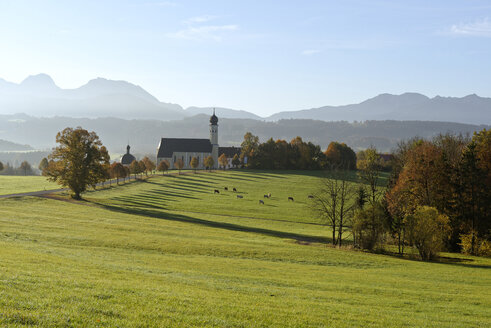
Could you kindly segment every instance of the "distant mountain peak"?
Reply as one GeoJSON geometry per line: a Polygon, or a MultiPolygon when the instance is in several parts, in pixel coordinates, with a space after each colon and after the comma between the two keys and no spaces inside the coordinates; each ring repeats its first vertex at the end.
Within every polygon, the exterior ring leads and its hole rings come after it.
{"type": "Polygon", "coordinates": [[[158,103],[158,99],[139,86],[123,80],[112,80],[100,77],[90,80],[88,83],[80,87],[79,90],[88,90],[95,91],[100,94],[102,93],[106,94],[115,93],[123,93],[130,94],[134,95],[151,102],[158,103]]]}
{"type": "Polygon", "coordinates": [[[21,82],[20,85],[24,87],[41,89],[52,88],[58,88],[53,80],[49,75],[42,73],[41,74],[33,75],[28,76],[28,77],[21,82]]]}

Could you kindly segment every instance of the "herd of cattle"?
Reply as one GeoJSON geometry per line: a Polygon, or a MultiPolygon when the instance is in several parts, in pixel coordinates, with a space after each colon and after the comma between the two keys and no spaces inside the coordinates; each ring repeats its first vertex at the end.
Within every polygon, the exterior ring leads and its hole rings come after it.
{"type": "MultiPolygon", "coordinates": [[[[264,194],[264,198],[266,198],[270,199],[271,197],[271,193],[267,193],[269,194],[264,194]]],[[[292,196],[288,196],[288,201],[290,201],[294,202],[294,198],[292,196]]],[[[220,190],[218,189],[214,189],[214,194],[220,194],[220,190]]],[[[243,195],[238,195],[240,194],[236,195],[237,199],[242,199],[244,198],[243,195]]],[[[312,195],[308,195],[309,200],[310,199],[312,199],[315,197],[312,195]]],[[[259,204],[265,204],[264,201],[260,199],[259,202],[259,204]]],[[[233,187],[233,192],[238,192],[237,189],[238,188],[233,187]]],[[[229,190],[228,187],[224,187],[224,190],[227,191],[229,190]]]]}

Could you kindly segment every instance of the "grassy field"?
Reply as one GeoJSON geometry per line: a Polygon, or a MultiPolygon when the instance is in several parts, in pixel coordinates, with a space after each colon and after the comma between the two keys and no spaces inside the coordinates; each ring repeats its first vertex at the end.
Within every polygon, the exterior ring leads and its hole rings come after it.
{"type": "Polygon", "coordinates": [[[31,197],[0,199],[0,326],[14,327],[31,326],[54,327],[176,327],[189,326],[234,327],[483,327],[491,326],[491,260],[450,254],[447,263],[430,263],[327,247],[327,229],[309,215],[306,197],[319,180],[315,175],[265,172],[221,172],[175,177],[157,177],[141,182],[85,194],[86,202],[74,202],[31,197]],[[232,192],[222,192],[224,186],[236,187],[244,198],[238,200],[232,192]],[[261,205],[257,201],[268,191],[274,196],[261,205]],[[295,202],[287,202],[287,196],[294,196],[295,202]],[[220,195],[213,194],[214,188],[220,188],[220,195]]]}
{"type": "Polygon", "coordinates": [[[10,176],[0,175],[0,195],[19,193],[29,192],[34,191],[56,189],[61,187],[57,184],[52,182],[47,181],[46,177],[38,176],[10,176]]]}

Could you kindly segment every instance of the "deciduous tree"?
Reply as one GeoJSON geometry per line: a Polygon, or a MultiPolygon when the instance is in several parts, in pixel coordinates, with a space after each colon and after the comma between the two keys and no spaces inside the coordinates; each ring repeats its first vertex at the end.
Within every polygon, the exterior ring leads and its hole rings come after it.
{"type": "Polygon", "coordinates": [[[23,171],[24,175],[27,175],[28,171],[30,173],[32,171],[32,167],[31,166],[27,161],[23,161],[20,166],[20,169],[23,171]]]}
{"type": "MultiPolygon", "coordinates": [[[[254,136],[251,132],[247,132],[244,136],[244,139],[241,145],[241,154],[240,156],[242,163],[245,163],[245,157],[249,161],[249,160],[257,150],[259,146],[259,138],[258,136],[254,136]]],[[[245,165],[249,167],[249,162],[245,165]]]]}
{"type": "Polygon", "coordinates": [[[434,258],[436,254],[444,248],[445,240],[447,237],[450,230],[448,217],[446,215],[440,214],[436,208],[427,206],[421,206],[416,208],[414,214],[408,215],[405,219],[409,241],[418,249],[420,255],[423,260],[430,260],[434,258]]]}
{"type": "Polygon", "coordinates": [[[159,164],[157,168],[157,170],[162,172],[162,174],[163,176],[165,172],[169,169],[170,165],[168,161],[166,160],[162,160],[159,164]]]}
{"type": "Polygon", "coordinates": [[[154,162],[147,156],[145,156],[142,160],[142,161],[144,164],[145,168],[145,172],[148,177],[148,171],[152,172],[156,167],[154,162]]]}
{"type": "Polygon", "coordinates": [[[346,170],[334,170],[321,180],[321,185],[315,195],[311,204],[311,208],[315,214],[329,226],[332,230],[332,244],[342,246],[343,234],[346,228],[347,221],[352,218],[356,204],[353,197],[356,195],[356,188],[355,184],[349,181],[349,172],[346,170]]]}
{"type": "Polygon", "coordinates": [[[111,164],[110,169],[110,174],[112,178],[116,178],[117,182],[118,185],[119,183],[119,179],[121,178],[125,178],[127,173],[124,166],[120,163],[118,162],[114,162],[116,163],[111,164]]]}
{"type": "Polygon", "coordinates": [[[331,167],[335,167],[352,170],[356,169],[356,164],[357,158],[355,152],[349,147],[345,143],[331,142],[325,152],[324,152],[328,166],[331,167]]]}
{"type": "Polygon", "coordinates": [[[184,167],[184,162],[182,158],[178,158],[174,163],[174,166],[178,169],[178,173],[181,174],[181,171],[184,167]]]}
{"type": "Polygon", "coordinates": [[[227,166],[229,162],[229,160],[226,155],[225,153],[222,153],[218,159],[219,164],[221,165],[224,170],[227,166]]]}
{"type": "Polygon", "coordinates": [[[377,152],[376,149],[371,147],[363,151],[358,153],[357,162],[357,167],[360,172],[360,176],[363,181],[369,185],[369,189],[370,193],[369,201],[373,204],[375,204],[379,194],[377,190],[379,182],[380,174],[380,156],[377,152]]]}
{"type": "Polygon", "coordinates": [[[38,169],[42,172],[46,169],[48,165],[48,161],[46,157],[44,158],[40,161],[40,162],[38,166],[38,169]]]}
{"type": "Polygon", "coordinates": [[[141,174],[139,173],[143,172],[143,168],[138,160],[133,160],[130,165],[129,168],[131,174],[133,174],[135,179],[137,178],[137,174],[141,174]]]}
{"type": "Polygon", "coordinates": [[[213,167],[215,163],[214,164],[214,160],[212,156],[211,155],[207,157],[206,157],[204,161],[204,163],[205,167],[207,167],[211,172],[211,170],[213,167]]]}
{"type": "Polygon", "coordinates": [[[232,164],[235,168],[239,168],[238,167],[241,163],[240,159],[238,154],[235,154],[232,160],[232,164]]]}
{"type": "Polygon", "coordinates": [[[191,162],[190,160],[190,165],[194,170],[196,174],[196,171],[199,165],[199,162],[197,158],[196,157],[192,157],[191,162]]]}
{"type": "Polygon", "coordinates": [[[109,155],[106,149],[102,144],[95,132],[89,132],[79,127],[75,129],[71,128],[67,128],[57,134],[56,141],[59,144],[48,157],[49,163],[45,173],[49,180],[55,181],[64,186],[70,188],[73,193],[72,197],[76,199],[81,199],[81,193],[85,191],[88,186],[94,186],[98,183],[104,181],[109,163],[109,155]]]}

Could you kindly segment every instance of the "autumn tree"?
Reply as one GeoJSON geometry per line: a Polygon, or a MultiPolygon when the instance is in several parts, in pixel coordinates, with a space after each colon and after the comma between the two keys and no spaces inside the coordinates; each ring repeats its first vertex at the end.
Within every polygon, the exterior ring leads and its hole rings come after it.
{"type": "Polygon", "coordinates": [[[356,193],[356,189],[355,184],[349,181],[349,172],[345,170],[335,170],[321,180],[321,184],[313,199],[311,206],[312,211],[332,229],[332,244],[342,246],[343,233],[346,229],[347,222],[353,215],[356,203],[353,200],[356,193]]]}
{"type": "Polygon", "coordinates": [[[23,161],[20,165],[20,169],[23,171],[24,175],[27,175],[28,171],[30,173],[32,171],[32,167],[31,166],[27,161],[23,161]]]}
{"type": "Polygon", "coordinates": [[[142,179],[143,177],[143,173],[146,173],[146,166],[144,161],[142,160],[140,160],[139,163],[140,172],[139,172],[141,176],[142,179]]]}
{"type": "Polygon", "coordinates": [[[145,172],[148,177],[148,171],[152,172],[156,167],[154,162],[147,156],[145,156],[142,160],[143,163],[145,168],[145,172]]]}
{"type": "Polygon", "coordinates": [[[182,158],[178,158],[174,163],[174,166],[178,169],[178,173],[181,174],[181,171],[184,167],[184,162],[182,158]]]}
{"type": "Polygon", "coordinates": [[[157,168],[157,170],[162,172],[162,175],[164,175],[165,171],[167,171],[170,167],[170,165],[168,161],[166,160],[162,160],[159,164],[157,168]]]}
{"type": "Polygon", "coordinates": [[[238,167],[241,163],[238,153],[237,155],[236,153],[232,159],[232,164],[235,168],[239,168],[238,167]]]}
{"type": "Polygon", "coordinates": [[[139,174],[143,172],[144,168],[138,160],[133,160],[130,164],[129,169],[131,174],[133,174],[135,179],[137,178],[137,174],[139,174]]]}
{"type": "Polygon", "coordinates": [[[196,174],[196,171],[199,165],[199,162],[197,158],[196,157],[192,157],[191,162],[190,160],[190,165],[194,170],[196,174]]]}
{"type": "Polygon", "coordinates": [[[218,161],[220,165],[225,171],[225,169],[227,166],[229,162],[229,160],[226,155],[225,153],[221,153],[223,154],[219,156],[218,161]]]}
{"type": "Polygon", "coordinates": [[[415,246],[418,250],[420,255],[423,260],[430,260],[434,258],[438,252],[443,249],[450,229],[449,224],[449,220],[446,215],[440,214],[436,208],[427,206],[421,206],[416,208],[413,214],[409,215],[405,218],[409,242],[415,246]]]}
{"type": "Polygon", "coordinates": [[[345,143],[331,142],[325,152],[324,151],[326,161],[328,166],[331,167],[345,168],[346,169],[352,170],[356,169],[356,164],[357,158],[355,152],[348,146],[345,143]]]}
{"type": "Polygon", "coordinates": [[[361,179],[367,184],[368,184],[370,193],[369,197],[369,201],[373,204],[375,204],[379,194],[377,191],[378,186],[380,177],[380,156],[377,152],[376,149],[372,147],[358,153],[357,158],[357,169],[359,170],[361,179]]]}
{"type": "Polygon", "coordinates": [[[212,156],[211,155],[207,157],[206,157],[204,161],[204,164],[206,168],[208,168],[211,172],[211,170],[213,167],[215,163],[214,164],[214,160],[212,156]]]}
{"type": "Polygon", "coordinates": [[[40,161],[40,162],[38,166],[38,169],[42,172],[46,169],[48,165],[48,161],[46,157],[44,158],[40,161]]]}
{"type": "Polygon", "coordinates": [[[406,226],[405,222],[405,217],[413,214],[417,207],[422,205],[433,206],[442,211],[446,207],[444,198],[449,198],[448,193],[451,189],[449,185],[450,181],[450,177],[445,177],[445,161],[441,149],[431,142],[420,140],[415,140],[411,145],[404,150],[404,160],[397,179],[392,183],[388,191],[386,192],[384,201],[390,214],[390,227],[393,234],[397,237],[399,253],[402,254],[404,250],[406,226]]]}
{"type": "Polygon", "coordinates": [[[114,163],[110,165],[110,174],[112,178],[116,178],[117,182],[118,185],[119,183],[119,179],[121,178],[125,178],[126,176],[126,171],[124,167],[121,163],[117,162],[114,163]]]}
{"type": "Polygon", "coordinates": [[[79,127],[75,129],[71,128],[67,128],[57,134],[56,141],[59,144],[48,157],[48,166],[45,171],[45,174],[49,180],[57,182],[63,186],[70,188],[73,193],[72,197],[76,199],[81,199],[81,193],[87,190],[87,186],[94,186],[98,183],[104,181],[106,177],[107,167],[109,164],[109,155],[106,149],[102,144],[95,132],[89,132],[79,127]]]}
{"type": "MultiPolygon", "coordinates": [[[[259,146],[259,138],[258,136],[254,136],[251,132],[247,132],[244,136],[244,139],[241,145],[241,154],[240,156],[241,162],[245,164],[245,159],[246,157],[249,162],[249,160],[257,150],[259,146]]],[[[246,166],[250,165],[247,162],[246,166]]]]}

